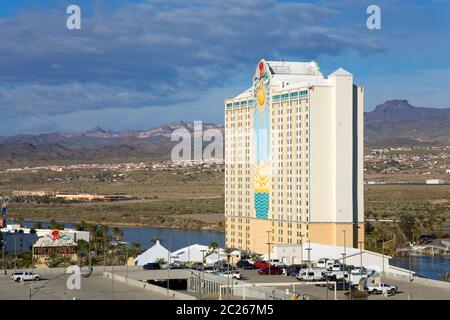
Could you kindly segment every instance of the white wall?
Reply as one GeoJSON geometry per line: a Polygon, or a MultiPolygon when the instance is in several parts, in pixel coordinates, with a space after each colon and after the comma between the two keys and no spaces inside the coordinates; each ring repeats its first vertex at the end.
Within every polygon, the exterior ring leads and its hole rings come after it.
{"type": "Polygon", "coordinates": [[[335,135],[336,154],[335,171],[336,179],[335,183],[336,193],[336,222],[352,222],[352,216],[352,161],[353,149],[352,136],[353,138],[352,129],[353,91],[353,75],[330,75],[329,80],[334,84],[333,97],[334,125],[335,135]]]}
{"type": "Polygon", "coordinates": [[[317,86],[310,90],[309,125],[310,136],[309,147],[309,171],[310,222],[331,222],[335,221],[335,176],[334,172],[335,152],[334,133],[333,129],[332,96],[333,87],[317,86]]]}

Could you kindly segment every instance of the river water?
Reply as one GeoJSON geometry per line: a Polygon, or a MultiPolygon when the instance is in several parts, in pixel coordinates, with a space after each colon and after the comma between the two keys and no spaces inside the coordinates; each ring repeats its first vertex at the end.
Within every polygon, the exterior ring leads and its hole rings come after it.
{"type": "MultiPolygon", "coordinates": [[[[434,256],[411,256],[411,269],[416,272],[418,276],[429,278],[437,280],[441,280],[442,275],[445,273],[450,273],[450,259],[442,257],[434,256]]],[[[395,266],[409,270],[409,257],[396,257],[390,260],[390,264],[395,266]]]]}

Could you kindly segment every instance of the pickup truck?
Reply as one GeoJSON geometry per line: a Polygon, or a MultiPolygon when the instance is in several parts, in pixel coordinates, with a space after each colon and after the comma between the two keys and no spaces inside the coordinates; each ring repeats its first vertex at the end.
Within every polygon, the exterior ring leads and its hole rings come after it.
{"type": "Polygon", "coordinates": [[[40,276],[38,274],[34,274],[30,272],[15,272],[11,274],[11,279],[18,282],[23,281],[38,281],[40,280],[40,276]]]}
{"type": "Polygon", "coordinates": [[[377,284],[368,284],[367,287],[367,292],[370,294],[385,294],[383,293],[395,294],[398,292],[398,288],[397,286],[393,286],[383,283],[379,283],[377,284]]]}

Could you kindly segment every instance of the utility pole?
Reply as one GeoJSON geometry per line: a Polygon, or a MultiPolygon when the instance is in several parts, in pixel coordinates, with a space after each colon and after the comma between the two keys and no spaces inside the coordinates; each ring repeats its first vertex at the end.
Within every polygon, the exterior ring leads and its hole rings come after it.
{"type": "Polygon", "coordinates": [[[311,262],[310,264],[311,259],[310,254],[311,250],[312,250],[310,246],[310,241],[308,238],[308,248],[306,249],[308,252],[308,260],[307,264],[308,266],[308,270],[311,266],[311,262]]]}
{"type": "Polygon", "coordinates": [[[170,236],[169,243],[168,257],[167,266],[167,294],[169,297],[170,287],[170,270],[171,256],[172,244],[172,240],[170,236]]]}
{"type": "Polygon", "coordinates": [[[204,283],[204,270],[205,260],[205,256],[204,258],[205,252],[208,250],[203,249],[201,250],[202,254],[202,278],[203,278],[200,282],[200,292],[202,292],[204,283]]]}
{"type": "Polygon", "coordinates": [[[125,282],[128,283],[128,264],[129,254],[128,249],[129,251],[128,247],[128,243],[126,246],[126,262],[125,260],[126,265],[126,269],[125,282]]]}
{"type": "Polygon", "coordinates": [[[3,262],[4,274],[6,275],[7,273],[6,268],[5,251],[6,242],[4,238],[4,235],[2,235],[2,241],[1,239],[2,245],[2,256],[3,262]]]}
{"type": "Polygon", "coordinates": [[[300,264],[303,265],[303,239],[304,235],[301,233],[300,232],[301,243],[300,241],[301,255],[300,264]]]}
{"type": "Polygon", "coordinates": [[[271,256],[270,258],[271,250],[270,246],[272,243],[270,241],[270,235],[271,231],[269,230],[267,231],[265,232],[267,232],[268,240],[267,244],[268,246],[268,258],[269,262],[268,260],[269,275],[271,275],[271,256]]]}
{"type": "MultiPolygon", "coordinates": [[[[361,283],[362,275],[362,246],[364,243],[364,241],[360,241],[358,242],[359,244],[359,259],[360,257],[359,264],[360,264],[359,269],[360,267],[359,272],[359,283],[361,283]]],[[[359,289],[361,289],[360,287],[359,289]]],[[[362,289],[361,291],[363,291],[362,289]]]]}

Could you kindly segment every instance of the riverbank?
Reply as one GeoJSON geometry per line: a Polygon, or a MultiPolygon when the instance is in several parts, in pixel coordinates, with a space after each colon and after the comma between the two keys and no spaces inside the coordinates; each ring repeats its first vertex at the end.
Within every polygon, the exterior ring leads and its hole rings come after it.
{"type": "MultiPolygon", "coordinates": [[[[192,244],[199,244],[208,245],[212,242],[217,242],[221,247],[225,247],[225,233],[207,230],[193,230],[174,228],[168,228],[160,227],[156,228],[152,227],[120,226],[123,232],[122,241],[129,243],[137,242],[141,244],[142,248],[146,249],[154,245],[155,239],[159,239],[162,244],[171,251],[174,251],[192,244]]],[[[74,228],[77,226],[74,223],[61,221],[67,228],[74,228]]],[[[37,221],[30,221],[28,220],[23,222],[24,227],[30,227],[37,221]]],[[[48,226],[49,222],[43,222],[44,227],[48,226]]],[[[113,225],[108,225],[110,228],[111,235],[113,225]]]]}
{"type": "MultiPolygon", "coordinates": [[[[141,222],[128,222],[120,221],[120,222],[104,220],[87,220],[63,219],[65,220],[57,219],[53,219],[53,220],[66,225],[71,224],[75,227],[79,222],[83,221],[89,224],[106,225],[113,227],[124,227],[131,228],[129,227],[144,228],[167,229],[183,230],[200,231],[210,231],[224,233],[223,225],[219,225],[218,223],[213,224],[209,224],[204,222],[192,219],[192,224],[183,217],[183,221],[178,221],[181,223],[171,224],[158,224],[154,225],[149,223],[141,222]]],[[[40,216],[33,216],[33,215],[25,217],[13,215],[10,215],[8,223],[13,223],[13,219],[17,222],[21,217],[25,221],[37,221],[45,223],[49,223],[52,219],[48,219],[40,219],[40,216]]]]}

